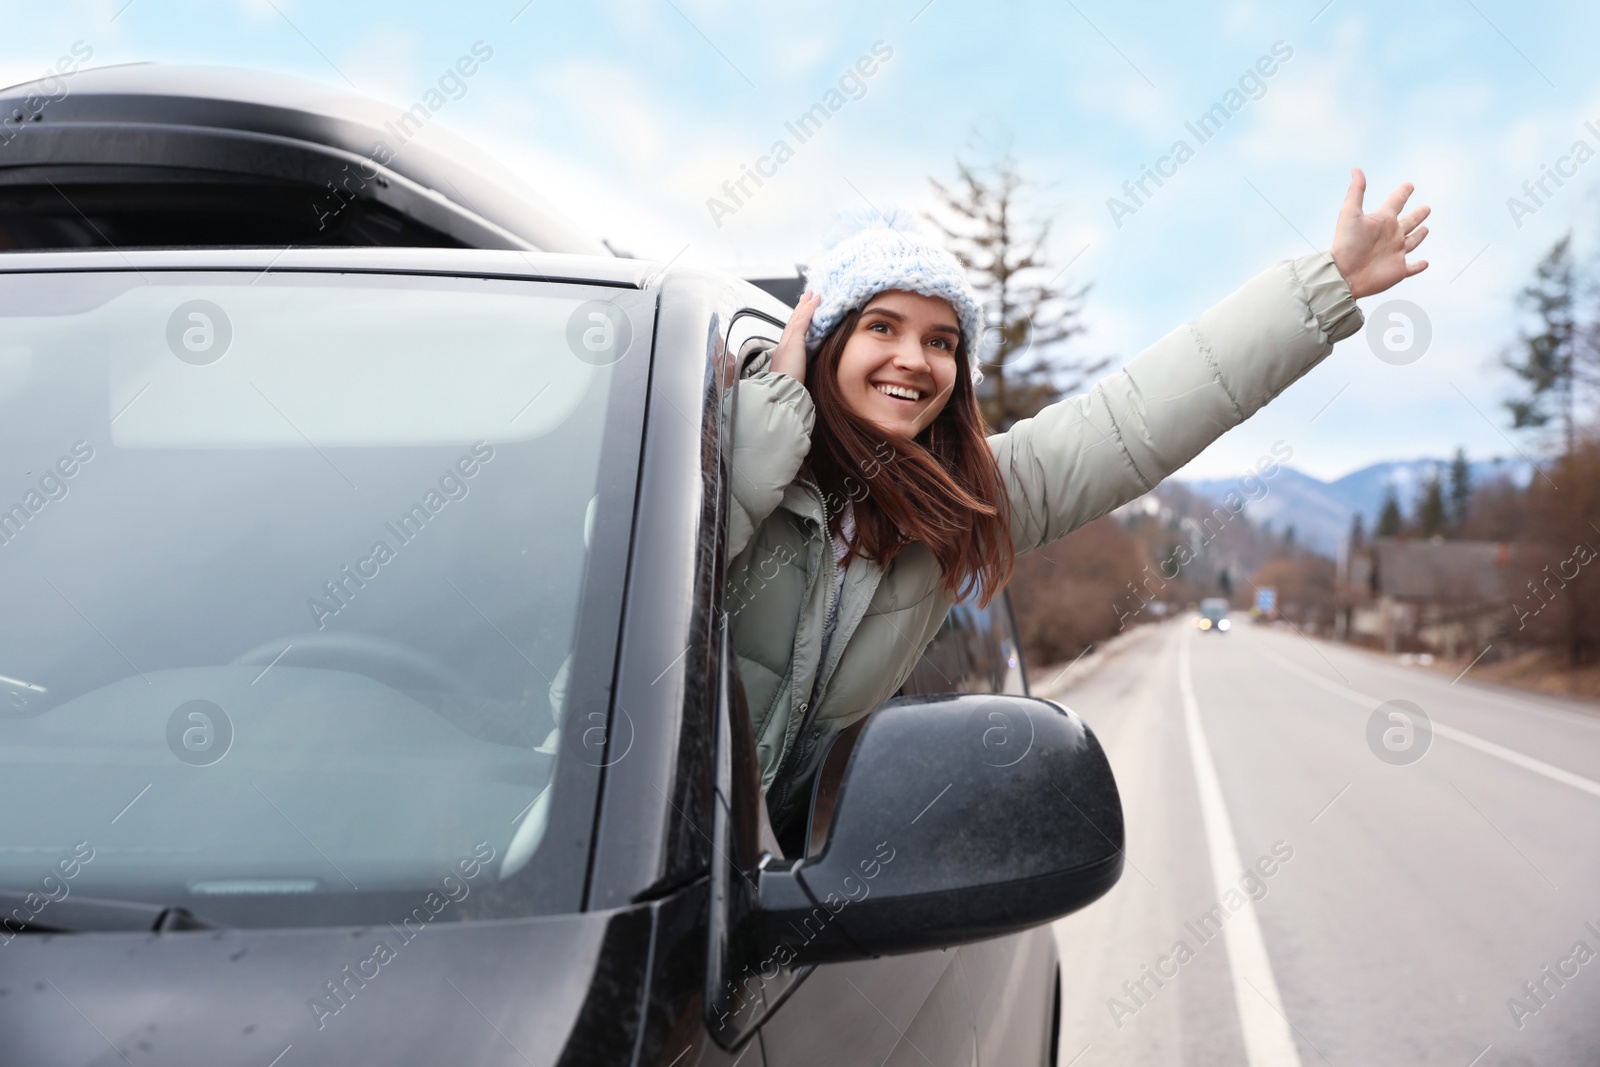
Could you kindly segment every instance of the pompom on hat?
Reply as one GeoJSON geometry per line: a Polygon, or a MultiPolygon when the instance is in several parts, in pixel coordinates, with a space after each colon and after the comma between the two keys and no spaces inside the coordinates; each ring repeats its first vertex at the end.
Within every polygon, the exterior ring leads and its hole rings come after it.
{"type": "Polygon", "coordinates": [[[929,239],[906,212],[891,208],[887,216],[874,211],[870,217],[844,216],[847,225],[853,223],[853,232],[829,245],[804,268],[805,287],[821,296],[805,339],[808,352],[815,353],[828,332],[850,311],[863,307],[877,294],[890,288],[945,299],[955,311],[964,340],[974,383],[980,380],[979,345],[981,330],[980,301],[960,262],[948,251],[929,239]]]}

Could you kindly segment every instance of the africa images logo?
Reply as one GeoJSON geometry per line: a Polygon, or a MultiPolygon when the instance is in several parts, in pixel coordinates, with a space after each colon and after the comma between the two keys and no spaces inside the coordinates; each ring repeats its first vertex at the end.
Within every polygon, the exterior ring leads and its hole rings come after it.
{"type": "Polygon", "coordinates": [[[196,299],[181,304],[169,317],[166,329],[166,340],[169,348],[178,359],[195,366],[205,366],[216,362],[226,354],[232,339],[231,321],[220,306],[211,301],[196,299]]]}
{"type": "Polygon", "coordinates": [[[166,729],[166,737],[169,749],[181,762],[198,767],[209,766],[221,760],[231,748],[234,736],[232,721],[223,709],[211,701],[196,699],[185,702],[173,711],[169,717],[166,729]]]}
{"type": "Polygon", "coordinates": [[[1392,700],[1379,705],[1369,716],[1366,728],[1366,739],[1370,750],[1383,762],[1396,766],[1404,766],[1417,762],[1425,755],[1431,744],[1432,733],[1431,720],[1419,706],[1408,700],[1392,700]]]}

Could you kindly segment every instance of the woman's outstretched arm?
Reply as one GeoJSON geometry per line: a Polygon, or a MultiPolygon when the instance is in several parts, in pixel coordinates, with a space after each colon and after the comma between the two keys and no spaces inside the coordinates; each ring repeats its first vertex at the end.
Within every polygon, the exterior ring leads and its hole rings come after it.
{"type": "Polygon", "coordinates": [[[1403,184],[1371,215],[1361,211],[1366,179],[1357,169],[1338,218],[1332,249],[1276,263],[1193,320],[1172,331],[1081,395],[1067,398],[989,439],[1010,492],[1013,540],[1019,553],[1041,546],[1148,491],[1233,426],[1238,425],[1327,356],[1335,343],[1360,329],[1363,319],[1354,299],[1382,291],[1427,267],[1426,260],[1410,265],[1404,259],[1426,236],[1427,207],[1399,216],[1413,187],[1403,184]]]}

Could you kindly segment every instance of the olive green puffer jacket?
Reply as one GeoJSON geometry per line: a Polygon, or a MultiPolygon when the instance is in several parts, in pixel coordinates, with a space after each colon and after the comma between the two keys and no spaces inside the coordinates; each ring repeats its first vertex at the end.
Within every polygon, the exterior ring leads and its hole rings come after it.
{"type": "MultiPolygon", "coordinates": [[[[824,661],[824,631],[837,583],[821,493],[802,473],[815,417],[811,396],[795,378],[767,370],[770,351],[757,358],[736,387],[727,609],[774,823],[781,826],[804,807],[803,790],[832,737],[897,692],[940,627],[952,603],[941,587],[939,567],[930,551],[918,543],[901,552],[887,568],[858,558],[848,565],[824,661]]],[[[989,438],[1010,496],[1011,532],[1018,554],[1045,545],[1149,490],[1328,356],[1334,343],[1360,330],[1364,318],[1328,252],[1278,262],[1187,324],[1173,330],[1082,395],[1067,398],[989,438]]]]}

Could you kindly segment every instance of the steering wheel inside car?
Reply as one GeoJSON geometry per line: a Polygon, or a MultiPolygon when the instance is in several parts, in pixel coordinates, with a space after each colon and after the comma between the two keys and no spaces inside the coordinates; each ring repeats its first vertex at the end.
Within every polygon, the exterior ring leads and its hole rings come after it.
{"type": "Polygon", "coordinates": [[[236,665],[267,665],[317,668],[357,673],[378,681],[394,689],[413,695],[419,690],[429,693],[458,694],[470,692],[471,686],[464,678],[427,653],[395,640],[370,634],[350,633],[307,632],[269,641],[241,654],[231,662],[236,665]]]}
{"type": "Polygon", "coordinates": [[[282,637],[253,648],[231,661],[235,665],[307,667],[355,673],[374,679],[425,706],[471,736],[497,743],[537,749],[554,724],[548,720],[528,722],[528,709],[489,697],[463,676],[428,653],[399,641],[371,634],[319,632],[313,631],[282,637]]]}

